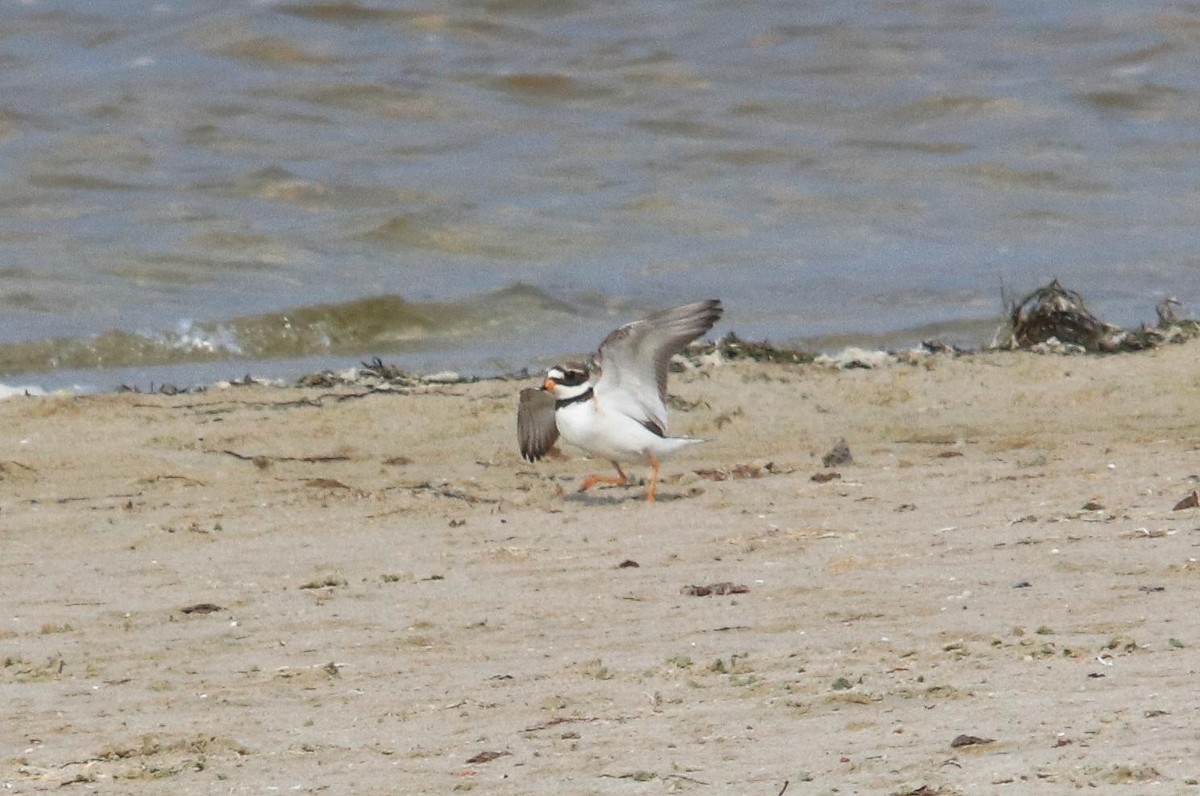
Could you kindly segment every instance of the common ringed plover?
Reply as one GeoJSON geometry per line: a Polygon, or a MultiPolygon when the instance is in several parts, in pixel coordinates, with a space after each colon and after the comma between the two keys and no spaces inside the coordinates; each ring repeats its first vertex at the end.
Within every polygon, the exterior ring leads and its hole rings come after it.
{"type": "Polygon", "coordinates": [[[666,388],[670,358],[712,327],[724,312],[719,300],[712,299],[665,310],[623,326],[606,336],[594,360],[598,375],[582,362],[568,361],[548,369],[542,388],[528,388],[521,391],[517,423],[519,448],[523,457],[532,462],[544,457],[561,434],[569,443],[611,461],[617,472],[617,477],[588,476],[579,489],[583,492],[598,483],[622,485],[629,480],[620,463],[646,461],[652,468],[646,501],[654,503],[661,459],[701,439],[667,436],[666,388]]]}

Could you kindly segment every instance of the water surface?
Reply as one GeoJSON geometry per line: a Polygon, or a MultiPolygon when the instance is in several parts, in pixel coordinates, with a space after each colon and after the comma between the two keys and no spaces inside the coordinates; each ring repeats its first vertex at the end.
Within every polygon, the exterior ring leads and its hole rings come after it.
{"type": "Polygon", "coordinates": [[[1200,5],[1162,2],[612,2],[511,0],[441,3],[293,2],[27,1],[0,7],[0,381],[69,379],[100,387],[188,372],[188,363],[227,362],[230,376],[268,366],[278,372],[378,355],[424,368],[495,372],[590,348],[612,326],[659,306],[719,295],[729,308],[725,330],[781,341],[862,335],[901,345],[935,323],[944,337],[979,344],[1001,309],[1001,289],[1018,295],[1056,276],[1086,296],[1103,319],[1126,325],[1153,320],[1153,306],[1165,295],[1200,303],[1200,5]]]}

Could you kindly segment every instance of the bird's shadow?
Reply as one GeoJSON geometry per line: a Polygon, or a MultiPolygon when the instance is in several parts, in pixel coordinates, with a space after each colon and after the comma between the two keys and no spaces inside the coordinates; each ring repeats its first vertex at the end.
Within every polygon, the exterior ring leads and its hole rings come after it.
{"type": "MultiPolygon", "coordinates": [[[[588,505],[608,505],[613,506],[632,503],[647,503],[645,487],[632,486],[627,488],[613,487],[607,488],[603,492],[581,491],[576,490],[565,494],[562,499],[566,502],[588,505]]],[[[656,496],[656,503],[669,503],[689,499],[697,496],[689,493],[659,492],[656,496]]]]}

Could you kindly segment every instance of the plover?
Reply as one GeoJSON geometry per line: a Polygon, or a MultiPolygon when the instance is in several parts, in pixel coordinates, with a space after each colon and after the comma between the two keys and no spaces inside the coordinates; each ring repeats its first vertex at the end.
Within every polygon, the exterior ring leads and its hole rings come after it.
{"type": "Polygon", "coordinates": [[[575,360],[549,368],[542,386],[521,391],[517,423],[519,451],[530,462],[543,458],[561,435],[569,443],[611,461],[617,472],[617,477],[588,476],[579,489],[584,491],[599,483],[623,485],[629,480],[620,463],[646,461],[652,468],[646,501],[654,503],[661,459],[702,439],[668,436],[666,388],[670,358],[712,327],[724,312],[719,300],[712,299],[665,310],[622,326],[607,336],[594,359],[595,369],[575,360]]]}

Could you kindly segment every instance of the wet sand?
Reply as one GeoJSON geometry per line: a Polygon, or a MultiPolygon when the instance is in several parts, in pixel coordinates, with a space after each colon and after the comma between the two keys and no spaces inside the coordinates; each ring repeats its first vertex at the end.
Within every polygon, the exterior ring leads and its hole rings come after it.
{"type": "Polygon", "coordinates": [[[575,493],[583,476],[609,467],[577,455],[531,465],[518,459],[513,425],[519,382],[495,381],[369,394],[363,390],[238,387],[195,395],[21,398],[0,402],[0,570],[4,609],[0,631],[0,781],[9,792],[208,793],[431,793],[1030,794],[1071,790],[1192,792],[1199,778],[1200,516],[1175,504],[1196,488],[1200,378],[1192,344],[1100,359],[990,353],[861,371],[730,362],[673,377],[673,431],[712,439],[667,462],[658,505],[645,505],[643,485],[575,493]],[[843,437],[854,463],[825,467],[820,459],[843,437]],[[687,588],[728,583],[725,595],[687,588]]]}

